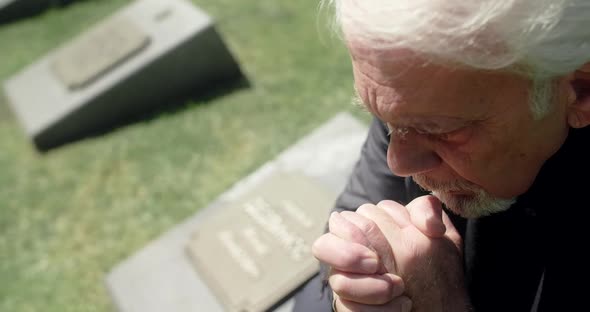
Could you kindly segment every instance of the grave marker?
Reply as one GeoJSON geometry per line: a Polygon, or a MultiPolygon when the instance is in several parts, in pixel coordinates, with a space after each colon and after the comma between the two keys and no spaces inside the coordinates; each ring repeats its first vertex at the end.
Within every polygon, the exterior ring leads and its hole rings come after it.
{"type": "Polygon", "coordinates": [[[357,159],[367,132],[366,126],[347,114],[342,113],[233,186],[212,203],[170,230],[115,267],[105,278],[109,291],[120,312],[151,312],[170,311],[181,312],[204,311],[211,312],[234,311],[260,311],[291,312],[294,301],[288,297],[306,279],[314,274],[318,268],[308,249],[309,245],[322,231],[336,196],[342,190],[357,159]],[[276,286],[269,291],[272,282],[276,286]],[[284,193],[291,188],[292,194],[284,193]],[[238,293],[241,286],[243,293],[238,293]]]}
{"type": "Polygon", "coordinates": [[[193,95],[196,90],[218,82],[237,78],[241,75],[239,67],[215,30],[213,20],[188,0],[137,0],[61,47],[49,53],[5,82],[4,90],[9,103],[29,136],[40,150],[46,150],[113,126],[128,118],[142,113],[184,96],[193,95]]]}
{"type": "Polygon", "coordinates": [[[226,309],[231,312],[262,312],[267,310],[311,277],[317,271],[318,263],[311,254],[311,243],[324,232],[327,213],[333,205],[336,195],[314,180],[296,173],[275,172],[247,193],[220,209],[218,214],[208,217],[194,233],[187,249],[199,273],[226,309]]]}

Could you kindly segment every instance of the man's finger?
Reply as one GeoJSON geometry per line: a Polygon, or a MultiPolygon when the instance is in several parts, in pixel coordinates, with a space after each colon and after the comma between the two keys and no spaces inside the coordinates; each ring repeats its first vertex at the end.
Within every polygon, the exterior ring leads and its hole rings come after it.
{"type": "Polygon", "coordinates": [[[407,226],[412,225],[409,214],[407,208],[400,204],[394,201],[390,200],[381,200],[376,206],[381,208],[389,215],[399,228],[404,228],[407,226]]]}
{"type": "Polygon", "coordinates": [[[351,273],[366,274],[374,274],[378,272],[379,266],[378,256],[370,249],[365,246],[359,244],[346,241],[330,233],[321,236],[316,240],[312,246],[312,253],[318,260],[338,270],[351,273]]]}
{"type": "Polygon", "coordinates": [[[384,274],[366,275],[354,274],[333,270],[332,274],[329,278],[329,282],[332,289],[339,297],[347,300],[365,304],[377,305],[384,304],[403,294],[405,287],[403,280],[399,276],[388,273],[384,274]]]}
{"type": "Polygon", "coordinates": [[[415,227],[417,228],[425,235],[432,238],[440,238],[444,236],[446,231],[446,227],[443,221],[442,214],[443,214],[442,205],[438,199],[431,195],[427,195],[415,199],[406,206],[407,210],[409,211],[411,220],[415,227]]]}
{"type": "Polygon", "coordinates": [[[454,243],[458,250],[462,251],[462,240],[461,236],[450,219],[447,214],[443,211],[442,216],[443,223],[445,224],[446,230],[445,236],[446,236],[454,243]]]}
{"type": "Polygon", "coordinates": [[[368,211],[378,210],[374,205],[366,204],[359,207],[356,213],[347,211],[340,213],[344,218],[359,228],[364,234],[370,244],[370,248],[376,253],[381,264],[381,267],[377,273],[396,273],[395,260],[391,246],[377,224],[370,217],[375,214],[368,211]]]}
{"type": "Polygon", "coordinates": [[[339,212],[333,212],[330,217],[328,223],[330,232],[340,238],[344,240],[360,244],[365,246],[370,247],[370,243],[363,232],[355,225],[342,216],[339,212]]]}
{"type": "Polygon", "coordinates": [[[398,297],[391,301],[385,304],[381,305],[369,305],[356,303],[345,299],[339,298],[338,299],[337,295],[334,303],[335,311],[340,312],[385,312],[383,311],[392,312],[410,312],[412,308],[412,302],[409,298],[404,296],[398,297]]]}

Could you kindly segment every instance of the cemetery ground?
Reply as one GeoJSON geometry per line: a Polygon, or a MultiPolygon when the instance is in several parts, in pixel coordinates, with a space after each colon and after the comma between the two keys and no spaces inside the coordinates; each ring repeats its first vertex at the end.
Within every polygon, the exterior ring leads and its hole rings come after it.
{"type": "MultiPolygon", "coordinates": [[[[348,57],[341,43],[328,33],[326,18],[318,17],[318,1],[236,0],[192,0],[217,20],[217,27],[250,82],[248,87],[236,88],[230,84],[216,88],[170,109],[165,109],[101,136],[74,143],[44,154],[37,152],[8,108],[4,99],[0,99],[0,311],[110,311],[114,309],[104,285],[103,277],[115,265],[167,230],[204,207],[226,189],[340,111],[351,111],[366,121],[369,117],[351,106],[352,82],[348,57]]],[[[80,0],[65,8],[49,10],[40,15],[0,26],[0,82],[27,65],[129,2],[122,0],[80,0]]]]}

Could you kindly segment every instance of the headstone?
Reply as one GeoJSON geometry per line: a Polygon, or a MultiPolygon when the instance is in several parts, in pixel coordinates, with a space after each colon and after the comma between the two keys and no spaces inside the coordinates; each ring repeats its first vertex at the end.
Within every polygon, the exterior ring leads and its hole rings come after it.
{"type": "Polygon", "coordinates": [[[193,234],[188,250],[198,272],[228,312],[262,312],[267,310],[315,274],[318,265],[311,254],[311,244],[324,230],[327,213],[333,204],[336,195],[326,190],[320,183],[303,175],[292,173],[277,172],[262,181],[246,194],[228,204],[217,214],[208,218],[193,234]]]}
{"type": "Polygon", "coordinates": [[[216,200],[115,267],[106,278],[107,287],[120,312],[145,312],[168,311],[182,312],[203,311],[211,312],[234,311],[291,311],[294,301],[289,297],[302,283],[317,272],[318,265],[310,253],[310,245],[321,233],[336,197],[343,188],[358,156],[367,131],[365,125],[343,112],[321,127],[239,182],[216,200]]]}
{"type": "Polygon", "coordinates": [[[125,119],[181,97],[194,94],[195,90],[219,81],[237,78],[241,75],[239,67],[215,30],[213,20],[188,0],[137,0],[59,48],[53,51],[5,82],[4,89],[9,103],[31,138],[39,149],[44,150],[78,139],[116,124],[125,119]]]}
{"type": "Polygon", "coordinates": [[[150,44],[150,37],[137,26],[132,20],[115,17],[93,29],[64,48],[55,56],[50,65],[51,70],[66,87],[73,90],[82,88],[117,66],[140,52],[150,44]]]}

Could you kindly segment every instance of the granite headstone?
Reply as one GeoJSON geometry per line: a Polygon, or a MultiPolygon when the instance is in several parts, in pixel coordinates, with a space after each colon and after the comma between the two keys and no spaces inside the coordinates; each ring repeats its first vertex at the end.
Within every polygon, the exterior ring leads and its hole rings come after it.
{"type": "Polygon", "coordinates": [[[56,50],[52,51],[5,82],[4,89],[9,103],[29,135],[40,150],[45,150],[80,138],[117,124],[122,120],[149,110],[183,96],[190,96],[197,90],[213,83],[237,78],[241,76],[239,67],[215,29],[213,19],[187,0],[139,0],[133,2],[56,50]]]}
{"type": "Polygon", "coordinates": [[[197,270],[228,312],[263,312],[270,308],[308,279],[317,271],[318,264],[311,254],[311,244],[324,230],[327,212],[332,207],[335,195],[316,181],[301,174],[280,172],[275,172],[247,193],[230,203],[217,214],[208,218],[193,234],[188,250],[197,270]]]}

